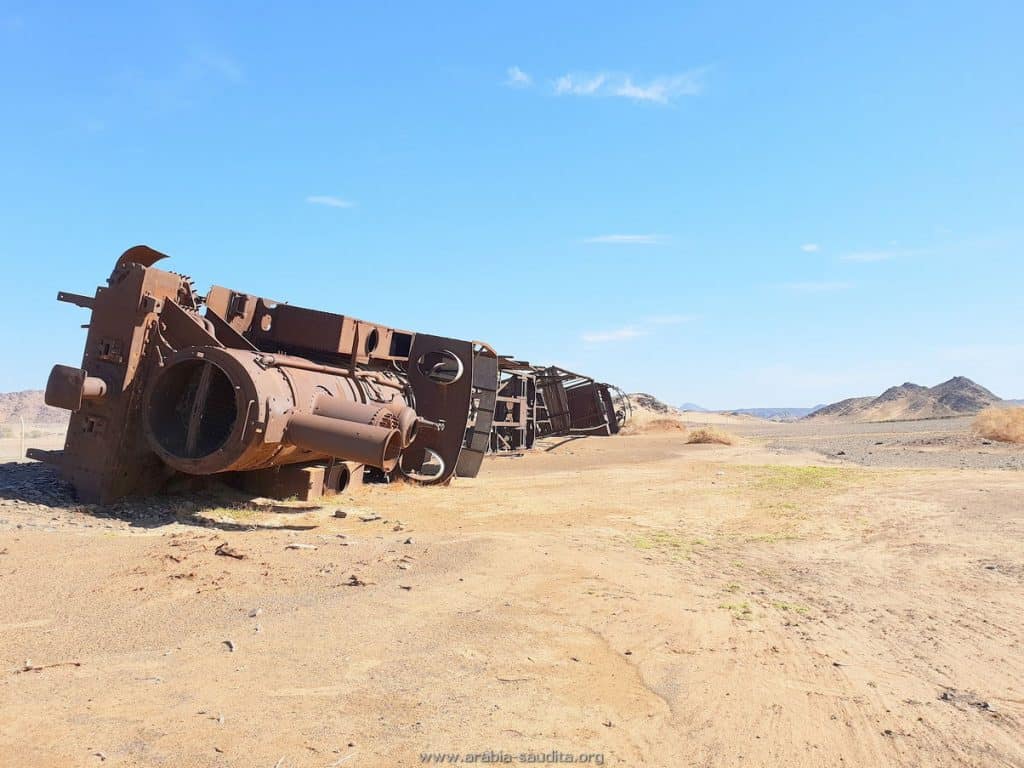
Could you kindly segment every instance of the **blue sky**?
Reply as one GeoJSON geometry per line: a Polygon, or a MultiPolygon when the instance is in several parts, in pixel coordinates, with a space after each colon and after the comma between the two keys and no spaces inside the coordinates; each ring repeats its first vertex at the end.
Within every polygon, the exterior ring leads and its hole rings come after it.
{"type": "Polygon", "coordinates": [[[1024,397],[1024,97],[1024,53],[1019,38],[1024,9],[1019,3],[879,3],[453,4],[25,3],[0,1],[0,253],[5,291],[0,317],[0,391],[42,387],[51,363],[80,361],[87,312],[53,301],[58,289],[91,294],[125,247],[144,242],[173,256],[168,267],[194,276],[201,288],[215,283],[410,329],[488,340],[502,352],[572,367],[628,388],[713,407],[808,405],[877,391],[906,379],[929,384],[963,373],[1007,397],[1024,397]]]}

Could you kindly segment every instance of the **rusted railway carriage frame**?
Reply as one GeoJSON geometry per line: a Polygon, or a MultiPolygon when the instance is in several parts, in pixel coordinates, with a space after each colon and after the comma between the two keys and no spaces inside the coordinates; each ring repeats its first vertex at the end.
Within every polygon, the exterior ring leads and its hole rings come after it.
{"type": "Polygon", "coordinates": [[[505,357],[499,359],[499,377],[495,411],[489,450],[493,452],[514,452],[532,449],[537,435],[537,388],[534,367],[528,363],[505,357]]]}
{"type": "MultiPolygon", "coordinates": [[[[557,366],[535,367],[537,390],[547,417],[538,419],[537,432],[541,437],[575,434],[613,435],[618,433],[628,413],[618,413],[610,385],[598,382],[592,378],[557,366]]],[[[626,408],[630,407],[626,398],[626,408]]]]}
{"type": "Polygon", "coordinates": [[[490,450],[497,453],[516,452],[532,448],[537,438],[573,435],[617,435],[631,416],[631,404],[628,397],[618,388],[557,366],[537,366],[502,356],[499,360],[499,379],[497,403],[490,450]]]}

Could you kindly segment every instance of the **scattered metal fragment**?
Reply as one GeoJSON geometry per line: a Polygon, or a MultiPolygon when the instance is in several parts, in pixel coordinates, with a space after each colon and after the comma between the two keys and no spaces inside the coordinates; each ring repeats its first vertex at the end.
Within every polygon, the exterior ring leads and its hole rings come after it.
{"type": "Polygon", "coordinates": [[[245,559],[246,555],[235,549],[224,542],[219,545],[215,550],[215,554],[221,556],[229,557],[240,560],[245,559]]]}
{"type": "Polygon", "coordinates": [[[42,665],[33,665],[30,660],[26,659],[25,663],[21,668],[16,670],[16,673],[31,672],[38,672],[47,669],[66,666],[82,667],[82,662],[61,662],[42,665]]]}
{"type": "Polygon", "coordinates": [[[346,583],[347,586],[364,586],[368,583],[359,578],[356,574],[352,574],[349,579],[346,583]]]}
{"type": "Polygon", "coordinates": [[[229,639],[223,641],[223,644],[228,648],[229,652],[233,652],[237,649],[233,641],[229,639]]]}
{"type": "Polygon", "coordinates": [[[290,543],[285,546],[285,549],[300,550],[316,550],[317,546],[316,545],[301,543],[290,543]]]}

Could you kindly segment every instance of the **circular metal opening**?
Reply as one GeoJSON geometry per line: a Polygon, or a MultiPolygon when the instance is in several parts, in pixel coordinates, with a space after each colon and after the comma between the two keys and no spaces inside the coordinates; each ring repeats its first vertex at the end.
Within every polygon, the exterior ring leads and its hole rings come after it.
{"type": "Polygon", "coordinates": [[[378,331],[375,327],[369,333],[366,338],[364,346],[364,350],[366,354],[370,354],[375,351],[379,343],[380,336],[378,331]]]}
{"type": "Polygon", "coordinates": [[[150,407],[147,416],[150,433],[164,451],[176,457],[194,459],[208,456],[222,447],[231,433],[237,417],[237,402],[235,389],[231,381],[221,368],[203,359],[188,359],[170,366],[157,378],[149,398],[150,407]]]}
{"type": "Polygon", "coordinates": [[[344,492],[350,483],[351,477],[349,468],[344,463],[340,463],[334,465],[328,474],[327,482],[325,483],[326,489],[335,493],[340,493],[344,492]]]}
{"type": "Polygon", "coordinates": [[[430,448],[424,448],[424,454],[419,469],[407,469],[400,460],[397,466],[402,475],[411,480],[427,484],[435,482],[443,476],[446,470],[445,462],[438,452],[430,448]]]}
{"type": "Polygon", "coordinates": [[[459,380],[464,372],[464,367],[462,362],[458,357],[448,350],[435,350],[422,354],[417,363],[418,370],[421,374],[437,384],[446,385],[451,384],[459,380]]]}

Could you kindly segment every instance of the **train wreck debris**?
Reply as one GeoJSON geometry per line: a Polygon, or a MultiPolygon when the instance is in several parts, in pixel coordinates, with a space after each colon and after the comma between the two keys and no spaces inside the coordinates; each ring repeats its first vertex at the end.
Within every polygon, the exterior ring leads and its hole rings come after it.
{"type": "Polygon", "coordinates": [[[401,476],[418,483],[444,483],[455,475],[476,476],[486,452],[529,449],[537,437],[572,434],[616,434],[629,413],[629,401],[615,388],[560,368],[534,366],[497,355],[487,344],[406,331],[337,314],[290,305],[218,286],[199,296],[188,277],[153,267],[166,256],[146,246],[135,246],[120,256],[108,281],[91,297],[61,292],[57,299],[92,310],[82,367],[54,366],[46,387],[46,404],[72,411],[63,451],[29,450],[28,457],[57,464],[82,501],[107,504],[126,496],[159,493],[171,480],[215,476],[257,494],[311,500],[361,484],[365,478],[401,476]]]}

